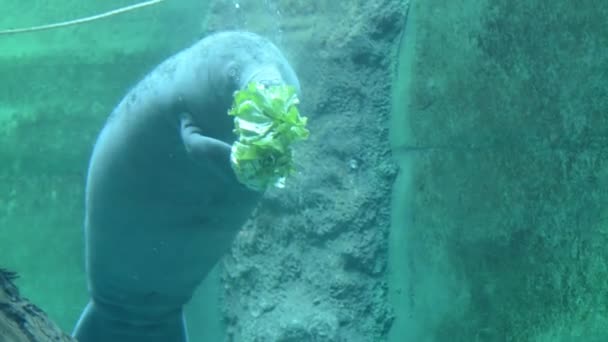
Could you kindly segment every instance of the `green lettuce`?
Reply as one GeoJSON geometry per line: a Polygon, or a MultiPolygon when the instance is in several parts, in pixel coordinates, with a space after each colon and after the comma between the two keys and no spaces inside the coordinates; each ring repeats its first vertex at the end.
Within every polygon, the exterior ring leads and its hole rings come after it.
{"type": "Polygon", "coordinates": [[[309,132],[306,126],[308,118],[300,116],[296,106],[299,102],[296,91],[292,86],[282,85],[267,87],[258,83],[249,83],[245,89],[237,91],[234,96],[234,105],[227,114],[234,116],[234,132],[238,137],[231,149],[231,165],[239,181],[253,190],[263,191],[269,186],[284,187],[286,177],[295,171],[293,158],[292,143],[309,138],[309,132]]]}

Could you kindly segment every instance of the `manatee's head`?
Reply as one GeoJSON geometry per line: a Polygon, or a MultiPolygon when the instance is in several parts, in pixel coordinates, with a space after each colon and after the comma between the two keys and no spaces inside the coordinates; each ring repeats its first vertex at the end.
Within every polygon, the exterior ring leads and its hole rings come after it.
{"type": "Polygon", "coordinates": [[[213,65],[210,71],[213,75],[212,81],[217,85],[218,93],[223,94],[227,92],[231,94],[235,91],[244,89],[251,82],[255,82],[270,85],[288,84],[296,88],[300,96],[300,85],[295,73],[280,50],[269,40],[254,33],[238,31],[228,31],[215,34],[205,39],[210,39],[210,46],[213,56],[213,65]]]}
{"type": "Polygon", "coordinates": [[[268,86],[272,85],[287,84],[293,86],[300,96],[300,85],[294,71],[278,48],[267,39],[253,33],[236,31],[228,31],[214,34],[204,39],[205,43],[204,49],[208,62],[206,79],[210,89],[213,93],[213,106],[218,109],[218,113],[221,117],[213,117],[214,123],[221,132],[233,127],[233,118],[224,114],[232,107],[234,99],[233,95],[238,90],[245,89],[250,82],[261,83],[268,86]]]}

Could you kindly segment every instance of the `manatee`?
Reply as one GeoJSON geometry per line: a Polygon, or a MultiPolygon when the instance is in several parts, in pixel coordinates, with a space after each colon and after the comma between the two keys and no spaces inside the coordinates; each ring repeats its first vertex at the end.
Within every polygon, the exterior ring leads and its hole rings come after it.
{"type": "Polygon", "coordinates": [[[233,94],[253,81],[268,85],[291,85],[300,93],[299,81],[293,69],[279,49],[267,39],[253,33],[229,31],[212,34],[161,63],[133,88],[128,93],[110,114],[94,146],[87,173],[85,201],[86,209],[84,226],[86,271],[90,300],[75,327],[74,336],[81,342],[176,342],[187,341],[183,308],[208,272],[229,249],[234,237],[253,211],[262,194],[251,190],[238,182],[230,164],[230,148],[236,137],[233,132],[233,119],[227,113],[233,102],[233,94]]]}

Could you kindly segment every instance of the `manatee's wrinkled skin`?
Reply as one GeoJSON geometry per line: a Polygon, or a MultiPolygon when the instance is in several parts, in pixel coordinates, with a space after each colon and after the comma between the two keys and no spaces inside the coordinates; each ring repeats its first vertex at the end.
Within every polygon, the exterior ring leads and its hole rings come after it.
{"type": "Polygon", "coordinates": [[[222,32],[210,36],[163,62],[127,94],[108,119],[94,147],[87,178],[85,231],[86,249],[86,267],[91,300],[75,328],[74,336],[81,342],[178,342],[187,341],[183,320],[182,308],[209,271],[229,248],[234,236],[250,214],[262,194],[249,190],[238,182],[229,164],[230,144],[234,141],[233,120],[227,113],[232,104],[234,91],[245,87],[249,81],[291,85],[300,91],[296,75],[278,49],[264,38],[246,32],[222,32]]]}

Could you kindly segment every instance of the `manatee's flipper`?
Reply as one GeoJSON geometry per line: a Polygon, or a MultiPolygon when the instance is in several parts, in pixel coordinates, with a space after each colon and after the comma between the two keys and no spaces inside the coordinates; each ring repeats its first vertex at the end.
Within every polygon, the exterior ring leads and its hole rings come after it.
{"type": "Polygon", "coordinates": [[[181,117],[180,125],[181,135],[185,150],[194,162],[207,168],[211,168],[217,177],[226,179],[227,175],[231,175],[233,172],[230,166],[230,160],[231,146],[223,141],[208,137],[202,134],[201,129],[194,124],[189,114],[183,113],[181,117]]]}
{"type": "Polygon", "coordinates": [[[125,314],[115,315],[99,308],[94,303],[90,302],[85,309],[76,326],[74,333],[74,337],[80,342],[188,342],[187,338],[184,319],[181,311],[163,318],[163,320],[134,323],[128,320],[125,314]]]}

